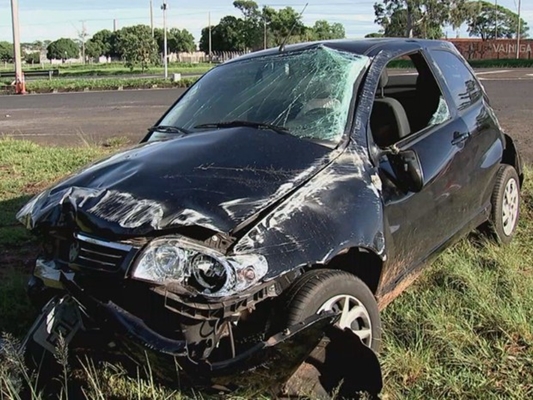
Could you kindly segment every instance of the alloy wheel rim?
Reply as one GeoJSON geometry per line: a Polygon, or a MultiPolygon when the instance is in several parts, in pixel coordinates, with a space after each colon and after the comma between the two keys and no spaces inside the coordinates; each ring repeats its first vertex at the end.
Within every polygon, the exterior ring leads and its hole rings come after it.
{"type": "Polygon", "coordinates": [[[502,211],[502,224],[505,235],[510,236],[514,230],[517,220],[518,216],[519,204],[519,196],[518,185],[515,179],[511,178],[507,183],[505,189],[503,200],[502,211]]]}
{"type": "Polygon", "coordinates": [[[359,337],[364,345],[371,347],[372,341],[372,326],[369,313],[365,306],[356,298],[350,295],[338,295],[329,299],[322,305],[318,311],[318,313],[325,311],[341,312],[340,320],[338,321],[337,326],[342,329],[348,328],[352,330],[353,333],[359,337]]]}

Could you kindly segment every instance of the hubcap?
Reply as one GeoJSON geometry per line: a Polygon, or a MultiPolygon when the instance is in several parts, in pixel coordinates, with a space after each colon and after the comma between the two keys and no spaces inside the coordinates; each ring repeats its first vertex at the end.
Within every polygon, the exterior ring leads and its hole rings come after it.
{"type": "Polygon", "coordinates": [[[371,346],[372,340],[372,327],[369,314],[365,306],[355,297],[348,295],[338,295],[326,301],[318,311],[318,313],[325,311],[341,312],[341,316],[337,326],[342,329],[349,328],[361,339],[362,343],[369,347],[371,346]]]}
{"type": "Polygon", "coordinates": [[[515,179],[511,178],[507,183],[505,190],[503,201],[502,210],[502,220],[503,230],[506,236],[510,236],[514,230],[517,220],[518,216],[519,204],[519,196],[518,185],[515,179]]]}

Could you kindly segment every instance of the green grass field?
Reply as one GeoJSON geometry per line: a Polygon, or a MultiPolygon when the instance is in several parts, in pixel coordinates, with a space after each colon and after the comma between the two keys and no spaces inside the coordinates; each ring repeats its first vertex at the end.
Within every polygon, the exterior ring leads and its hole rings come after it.
{"type": "MultiPolygon", "coordinates": [[[[55,78],[51,80],[45,79],[32,80],[26,82],[26,89],[28,93],[50,93],[55,91],[60,92],[78,92],[86,90],[91,91],[116,90],[120,88],[125,89],[140,89],[161,88],[188,87],[198,79],[196,78],[184,78],[176,82],[162,78],[105,78],[97,79],[81,78],[75,79],[55,78]]],[[[4,81],[5,86],[10,82],[4,81]]]]}
{"type": "MultiPolygon", "coordinates": [[[[58,69],[61,75],[66,75],[70,74],[75,75],[79,74],[98,75],[129,73],[143,73],[139,67],[134,68],[133,72],[122,63],[118,62],[111,63],[91,64],[47,64],[49,63],[30,65],[23,65],[23,70],[28,71],[58,69]]],[[[205,71],[213,67],[215,64],[205,63],[186,63],[179,62],[175,63],[169,63],[168,67],[170,72],[180,72],[184,73],[198,71],[205,71]]],[[[7,71],[14,71],[14,64],[10,64],[0,63],[0,73],[7,71]]],[[[154,73],[163,72],[163,68],[160,64],[159,66],[150,66],[147,72],[154,73]]]]}
{"type": "MultiPolygon", "coordinates": [[[[533,257],[533,187],[530,181],[533,174],[528,168],[523,196],[522,216],[517,237],[509,247],[501,247],[471,239],[464,239],[446,252],[422,274],[418,280],[383,312],[383,349],[380,356],[385,380],[383,399],[533,399],[533,257]]],[[[2,264],[0,270],[0,330],[21,336],[36,315],[26,299],[24,287],[36,250],[33,240],[15,220],[14,214],[32,195],[64,175],[76,170],[91,160],[108,154],[124,144],[122,138],[112,138],[106,144],[88,143],[76,148],[54,148],[6,138],[0,140],[0,250],[2,264]]],[[[207,398],[197,393],[183,395],[141,377],[127,377],[120,368],[113,366],[99,367],[85,360],[79,374],[88,398],[137,398],[176,399],[207,398]]],[[[14,360],[0,361],[0,399],[17,398],[17,382],[12,373],[14,360]]],[[[37,393],[32,398],[41,398],[37,393]]]]}

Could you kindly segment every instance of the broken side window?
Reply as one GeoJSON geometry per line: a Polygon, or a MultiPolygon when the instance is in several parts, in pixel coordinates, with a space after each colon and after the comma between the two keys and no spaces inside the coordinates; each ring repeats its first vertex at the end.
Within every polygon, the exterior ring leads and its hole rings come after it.
{"type": "Polygon", "coordinates": [[[224,64],[214,69],[208,73],[186,93],[161,122],[161,125],[177,126],[192,131],[198,131],[200,125],[226,123],[234,121],[246,121],[283,127],[295,136],[323,141],[339,142],[345,132],[356,80],[369,64],[369,58],[365,56],[333,50],[326,47],[317,47],[306,51],[282,53],[224,64]]]}

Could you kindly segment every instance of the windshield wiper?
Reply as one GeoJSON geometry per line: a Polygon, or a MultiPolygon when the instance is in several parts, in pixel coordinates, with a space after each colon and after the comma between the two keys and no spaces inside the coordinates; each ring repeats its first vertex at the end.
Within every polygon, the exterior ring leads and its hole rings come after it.
{"type": "Polygon", "coordinates": [[[177,133],[188,134],[192,133],[190,131],[180,127],[163,125],[158,125],[160,126],[154,126],[148,129],[150,133],[154,132],[171,133],[177,133]]]}
{"type": "Polygon", "coordinates": [[[287,134],[291,131],[283,127],[265,123],[249,121],[239,120],[222,122],[212,123],[208,123],[199,125],[194,127],[196,129],[210,128],[217,129],[223,128],[244,127],[248,127],[258,129],[267,130],[271,130],[277,133],[282,134],[287,134]]]}

